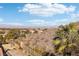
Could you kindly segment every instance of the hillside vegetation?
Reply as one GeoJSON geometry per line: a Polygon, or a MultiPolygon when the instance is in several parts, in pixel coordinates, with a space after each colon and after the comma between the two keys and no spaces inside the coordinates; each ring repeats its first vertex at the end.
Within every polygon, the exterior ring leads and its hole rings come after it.
{"type": "Polygon", "coordinates": [[[70,23],[69,25],[61,26],[60,25],[56,33],[56,37],[54,38],[52,42],[53,42],[54,46],[54,48],[56,55],[79,55],[79,32],[77,23],[70,23]]]}
{"type": "Polygon", "coordinates": [[[30,55],[28,56],[32,55],[35,56],[33,55],[37,56],[35,55],[50,56],[54,56],[63,55],[65,56],[70,55],[68,56],[73,55],[79,55],[79,30],[78,25],[79,27],[78,23],[71,23],[67,25],[62,26],[64,25],[62,25],[57,28],[55,28],[51,29],[53,28],[41,29],[1,29],[0,32],[0,41],[5,45],[6,43],[7,45],[6,47],[4,46],[5,49],[9,49],[12,53],[16,53],[16,55],[21,55],[19,54],[24,55],[30,55]]]}

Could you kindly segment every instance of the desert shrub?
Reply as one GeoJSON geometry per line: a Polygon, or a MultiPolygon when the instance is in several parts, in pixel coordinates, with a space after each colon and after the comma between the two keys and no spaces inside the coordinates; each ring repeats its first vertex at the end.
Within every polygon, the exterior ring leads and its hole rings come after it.
{"type": "Polygon", "coordinates": [[[65,26],[60,26],[60,28],[58,29],[58,31],[56,32],[56,37],[52,41],[54,46],[54,45],[55,51],[57,53],[57,55],[72,55],[73,52],[74,50],[76,52],[76,49],[78,49],[78,45],[79,45],[79,33],[78,33],[78,29],[76,28],[76,24],[75,23],[70,23],[69,25],[65,25],[65,26]],[[56,38],[57,37],[57,38],[56,38]]]}
{"type": "Polygon", "coordinates": [[[1,34],[0,36],[0,41],[3,42],[4,40],[3,36],[1,34]]]}
{"type": "Polygon", "coordinates": [[[25,31],[26,34],[30,34],[31,32],[28,30],[25,31]]]}
{"type": "Polygon", "coordinates": [[[39,55],[43,55],[42,54],[44,51],[44,49],[40,47],[35,47],[33,48],[34,52],[38,53],[39,55]]]}
{"type": "Polygon", "coordinates": [[[46,51],[42,53],[42,56],[55,56],[55,54],[50,52],[49,52],[46,51]]]}
{"type": "Polygon", "coordinates": [[[26,37],[26,31],[22,31],[21,30],[19,38],[20,37],[26,37]]]}
{"type": "Polygon", "coordinates": [[[0,31],[0,34],[4,34],[6,32],[4,31],[0,31]]]}
{"type": "Polygon", "coordinates": [[[36,30],[33,32],[37,34],[39,32],[36,30]]]}
{"type": "Polygon", "coordinates": [[[13,29],[9,30],[9,31],[5,36],[6,41],[10,40],[11,39],[17,39],[20,35],[20,31],[16,29],[13,29]]]}
{"type": "Polygon", "coordinates": [[[4,37],[2,36],[4,35],[0,35],[0,42],[5,43],[6,43],[6,41],[4,37]]]}

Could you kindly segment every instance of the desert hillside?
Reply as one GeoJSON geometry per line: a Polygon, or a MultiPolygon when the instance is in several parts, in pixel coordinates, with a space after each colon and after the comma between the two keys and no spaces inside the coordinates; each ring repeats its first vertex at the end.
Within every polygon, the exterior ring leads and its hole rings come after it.
{"type": "Polygon", "coordinates": [[[0,33],[0,38],[1,38],[3,43],[4,43],[3,45],[4,49],[9,49],[10,53],[12,53],[12,55],[41,55],[45,52],[51,52],[52,54],[53,51],[52,40],[54,36],[56,29],[57,28],[48,28],[42,29],[38,28],[34,29],[35,28],[21,29],[13,29],[9,28],[11,29],[7,28],[9,29],[1,28],[0,33]],[[5,41],[6,43],[3,42],[5,41]],[[7,47],[8,46],[10,47],[7,47]]]}
{"type": "Polygon", "coordinates": [[[67,25],[62,26],[64,25],[62,25],[57,28],[42,28],[44,29],[38,28],[34,28],[20,29],[16,28],[16,29],[11,28],[13,29],[9,28],[7,29],[5,28],[1,28],[0,31],[0,40],[2,44],[2,46],[4,50],[7,55],[22,56],[42,56],[40,55],[44,56],[48,56],[51,55],[49,56],[60,55],[79,55],[79,53],[76,53],[79,51],[78,47],[79,47],[78,45],[79,41],[79,27],[78,23],[71,23],[67,25]]]}

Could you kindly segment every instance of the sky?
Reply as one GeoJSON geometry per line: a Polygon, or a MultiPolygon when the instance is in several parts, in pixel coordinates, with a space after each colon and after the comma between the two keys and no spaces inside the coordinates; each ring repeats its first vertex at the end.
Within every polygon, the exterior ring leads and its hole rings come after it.
{"type": "Polygon", "coordinates": [[[63,25],[67,24],[71,22],[75,22],[79,21],[79,4],[77,3],[0,3],[0,24],[4,24],[13,25],[17,26],[15,25],[26,26],[38,26],[36,27],[44,26],[48,27],[52,26],[56,26],[63,25]]]}

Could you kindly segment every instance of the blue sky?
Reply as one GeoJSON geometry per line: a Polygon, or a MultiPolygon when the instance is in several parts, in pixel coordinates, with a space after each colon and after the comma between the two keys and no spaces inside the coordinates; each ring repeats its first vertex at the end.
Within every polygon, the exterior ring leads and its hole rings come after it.
{"type": "Polygon", "coordinates": [[[4,24],[15,25],[30,26],[57,26],[63,24],[61,25],[67,24],[71,22],[74,22],[79,21],[78,17],[79,19],[79,4],[77,3],[66,3],[62,4],[52,3],[34,3],[36,4],[32,3],[27,3],[29,4],[25,3],[24,4],[22,3],[0,3],[0,24],[4,24]]]}

